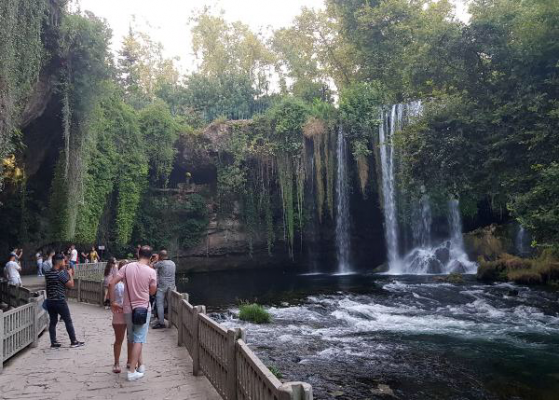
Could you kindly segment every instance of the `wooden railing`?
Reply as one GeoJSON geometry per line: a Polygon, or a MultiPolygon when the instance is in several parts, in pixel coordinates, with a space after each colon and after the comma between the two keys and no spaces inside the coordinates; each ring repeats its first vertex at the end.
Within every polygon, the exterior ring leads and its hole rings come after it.
{"type": "Polygon", "coordinates": [[[178,328],[178,345],[187,347],[193,361],[193,375],[204,374],[224,400],[313,400],[312,388],[309,384],[300,382],[283,383],[278,380],[250,349],[246,343],[245,332],[241,329],[231,329],[227,330],[206,315],[204,306],[194,306],[189,303],[188,295],[183,295],[173,291],[167,292],[169,324],[178,328]]]}
{"type": "MultiPolygon", "coordinates": [[[[170,326],[178,328],[178,345],[186,347],[193,361],[193,374],[197,376],[204,374],[224,400],[313,400],[312,388],[309,384],[299,382],[281,383],[247,346],[244,329],[226,329],[206,315],[205,306],[194,306],[189,303],[189,295],[169,290],[167,294],[168,311],[167,315],[170,326]]],[[[29,345],[36,346],[39,334],[48,326],[48,316],[42,308],[44,292],[35,297],[28,297],[27,303],[5,313],[0,312],[0,334],[3,344],[0,358],[4,361],[29,345]]],[[[82,277],[75,278],[75,288],[68,290],[68,298],[87,303],[103,305],[104,290],[102,276],[82,277]]],[[[22,291],[14,294],[13,289],[2,286],[2,299],[12,299],[14,304],[23,300],[29,291],[23,288],[17,288],[22,291]]]]}
{"type": "Polygon", "coordinates": [[[44,291],[33,294],[30,293],[28,289],[9,285],[5,282],[0,282],[0,294],[2,302],[6,303],[12,308],[6,312],[0,311],[0,372],[2,371],[4,362],[22,350],[29,346],[34,347],[38,346],[38,336],[48,327],[48,315],[42,306],[45,299],[45,295],[44,291]]]}
{"type": "Polygon", "coordinates": [[[74,288],[67,290],[67,298],[76,300],[76,301],[90,304],[103,305],[104,301],[104,288],[102,278],[74,278],[74,288]]]}
{"type": "Polygon", "coordinates": [[[0,284],[0,302],[6,303],[11,307],[16,307],[24,305],[28,303],[30,297],[32,297],[31,291],[25,288],[11,285],[10,286],[7,282],[2,280],[0,284]]]}
{"type": "Polygon", "coordinates": [[[77,278],[100,279],[102,279],[104,275],[104,270],[107,263],[105,262],[101,262],[99,263],[87,263],[77,264],[75,268],[75,273],[74,277],[77,278]]]}

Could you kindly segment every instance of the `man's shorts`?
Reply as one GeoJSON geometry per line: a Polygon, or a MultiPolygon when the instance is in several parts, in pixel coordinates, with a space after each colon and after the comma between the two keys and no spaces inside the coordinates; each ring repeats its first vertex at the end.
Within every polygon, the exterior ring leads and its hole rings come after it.
{"type": "Polygon", "coordinates": [[[150,321],[151,313],[151,308],[148,309],[146,324],[142,325],[134,325],[132,322],[132,313],[125,313],[124,316],[127,328],[127,338],[129,343],[147,343],[147,335],[150,321]]]}

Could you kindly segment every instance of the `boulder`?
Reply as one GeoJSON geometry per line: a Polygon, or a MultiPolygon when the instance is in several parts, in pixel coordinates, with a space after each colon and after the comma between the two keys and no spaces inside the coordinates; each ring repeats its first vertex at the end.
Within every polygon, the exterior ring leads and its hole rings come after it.
{"type": "Polygon", "coordinates": [[[449,262],[450,258],[450,251],[448,247],[442,247],[435,250],[435,256],[440,262],[441,263],[445,265],[449,262]]]}
{"type": "Polygon", "coordinates": [[[449,271],[450,273],[463,274],[467,272],[467,269],[460,261],[456,260],[452,260],[450,263],[449,267],[449,271]]]}
{"type": "Polygon", "coordinates": [[[443,271],[441,262],[436,258],[435,257],[431,257],[426,260],[427,261],[426,265],[427,267],[425,271],[425,273],[430,274],[441,274],[443,271]]]}

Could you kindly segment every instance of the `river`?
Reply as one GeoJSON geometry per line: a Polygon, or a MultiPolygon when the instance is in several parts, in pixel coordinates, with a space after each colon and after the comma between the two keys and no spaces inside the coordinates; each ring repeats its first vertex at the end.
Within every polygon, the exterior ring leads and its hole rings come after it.
{"type": "Polygon", "coordinates": [[[395,276],[367,274],[343,276],[321,275],[298,275],[294,273],[269,271],[244,271],[191,275],[188,283],[181,283],[180,290],[191,293],[191,301],[196,304],[205,304],[213,317],[229,327],[244,327],[248,333],[247,341],[264,362],[280,371],[285,379],[306,381],[313,385],[316,399],[358,400],[395,398],[406,399],[506,399],[559,400],[559,306],[557,293],[543,289],[504,284],[487,285],[478,283],[472,275],[461,284],[439,283],[434,276],[395,276]],[[236,320],[237,305],[240,300],[256,301],[268,307],[274,319],[271,325],[257,325],[236,320]]]}

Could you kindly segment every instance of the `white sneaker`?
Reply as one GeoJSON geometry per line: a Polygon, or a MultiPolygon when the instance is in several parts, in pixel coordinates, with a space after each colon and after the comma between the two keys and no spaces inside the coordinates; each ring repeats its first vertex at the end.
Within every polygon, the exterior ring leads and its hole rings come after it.
{"type": "Polygon", "coordinates": [[[143,373],[136,371],[134,372],[128,372],[127,376],[127,380],[130,381],[135,381],[141,379],[144,375],[143,373]]]}
{"type": "Polygon", "coordinates": [[[145,365],[144,366],[143,364],[139,366],[136,371],[140,373],[144,374],[146,370],[145,365]]]}

